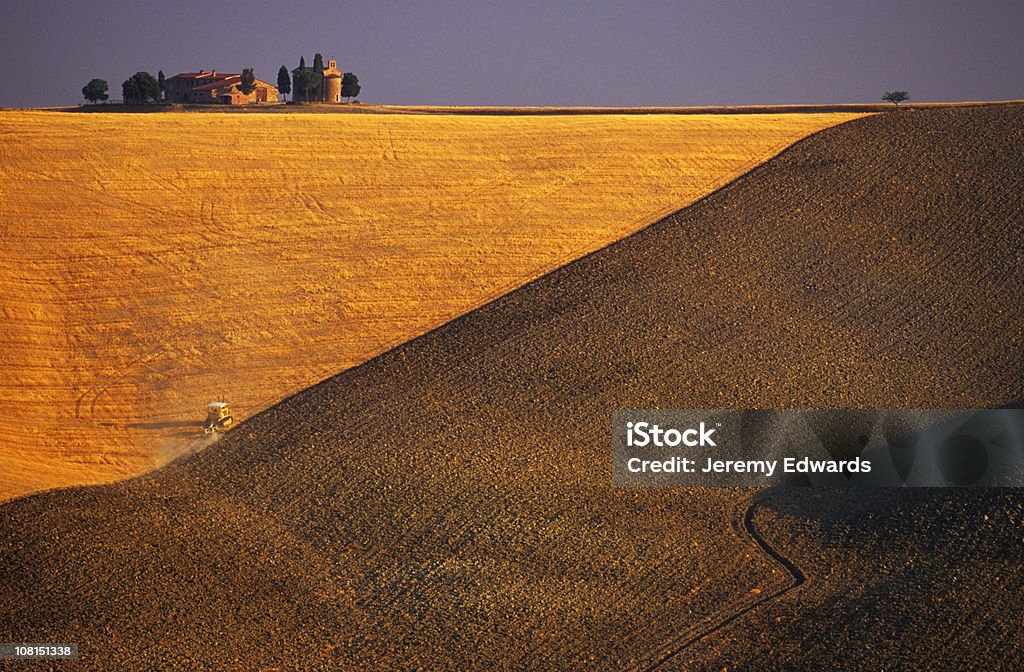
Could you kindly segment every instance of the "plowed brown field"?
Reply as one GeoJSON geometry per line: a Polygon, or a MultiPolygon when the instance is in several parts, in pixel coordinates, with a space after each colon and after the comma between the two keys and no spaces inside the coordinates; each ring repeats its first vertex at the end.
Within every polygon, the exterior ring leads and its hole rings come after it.
{"type": "Polygon", "coordinates": [[[0,500],[47,487],[108,481],[143,471],[195,446],[207,402],[224,395],[240,418],[441,323],[572,259],[607,244],[712,191],[810,132],[855,117],[849,114],[702,116],[580,116],[514,117],[264,114],[75,114],[0,111],[0,456],[0,500]]]}
{"type": "Polygon", "coordinates": [[[1024,398],[1024,215],[1024,107],[1010,106],[888,114],[861,119],[818,133],[699,203],[258,414],[214,446],[143,477],[116,484],[38,494],[0,507],[0,641],[75,641],[82,657],[66,669],[655,669],[780,669],[1021,669],[1024,631],[1022,496],[1015,492],[765,493],[750,510],[747,493],[721,489],[617,490],[610,486],[610,416],[615,409],[633,407],[966,407],[998,405],[1024,398]],[[803,574],[800,586],[782,556],[803,574]]]}

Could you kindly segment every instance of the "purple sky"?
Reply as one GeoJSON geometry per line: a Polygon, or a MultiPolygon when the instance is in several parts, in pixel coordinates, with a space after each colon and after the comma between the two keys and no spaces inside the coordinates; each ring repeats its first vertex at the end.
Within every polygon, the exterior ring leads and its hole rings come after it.
{"type": "Polygon", "coordinates": [[[1024,99],[1024,4],[1021,0],[921,1],[653,1],[465,0],[333,2],[325,0],[226,2],[219,0],[0,0],[0,107],[47,106],[80,103],[80,89],[92,76],[108,80],[112,97],[120,97],[120,83],[138,69],[171,74],[201,68],[234,71],[253,65],[259,78],[275,83],[279,65],[295,67],[301,54],[310,62],[316,50],[358,75],[363,86],[362,102],[396,104],[532,105],[597,105],[620,106],[875,102],[886,89],[906,89],[915,101],[1024,99]]]}

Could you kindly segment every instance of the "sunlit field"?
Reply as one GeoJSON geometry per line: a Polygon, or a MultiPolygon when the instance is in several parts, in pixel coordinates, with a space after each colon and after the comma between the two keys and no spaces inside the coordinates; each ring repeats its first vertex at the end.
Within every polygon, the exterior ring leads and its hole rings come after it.
{"type": "Polygon", "coordinates": [[[84,114],[2,111],[0,126],[0,499],[63,485],[105,482],[144,472],[201,445],[206,402],[224,397],[241,420],[335,372],[354,366],[588,252],[615,241],[715,190],[810,133],[860,115],[824,114],[504,116],[253,114],[84,114]]]}

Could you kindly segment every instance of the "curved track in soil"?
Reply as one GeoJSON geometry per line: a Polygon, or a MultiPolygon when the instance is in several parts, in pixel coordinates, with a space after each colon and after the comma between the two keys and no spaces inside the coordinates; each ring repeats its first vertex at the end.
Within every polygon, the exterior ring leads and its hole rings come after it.
{"type": "Polygon", "coordinates": [[[1024,215],[1024,108],[1008,106],[897,113],[862,119],[817,134],[697,204],[349,371],[307,389],[242,424],[209,449],[131,482],[35,495],[0,506],[0,641],[78,641],[83,657],[68,669],[296,668],[301,669],[625,669],[661,664],[664,669],[845,669],[1018,668],[1024,648],[1024,498],[1014,492],[775,492],[742,518],[764,546],[735,535],[733,514],[745,494],[734,490],[615,490],[609,484],[609,423],[615,408],[962,407],[998,405],[1024,397],[1024,215]],[[796,590],[785,558],[813,579],[796,590]]]}
{"type": "Polygon", "coordinates": [[[661,669],[670,661],[678,656],[691,646],[714,635],[724,628],[758,608],[804,585],[808,580],[803,571],[779,549],[775,548],[760,534],[754,523],[754,517],[758,504],[752,495],[744,500],[733,521],[733,531],[739,537],[746,540],[772,559],[790,575],[791,582],[771,593],[758,598],[750,604],[730,613],[715,614],[711,622],[696,634],[689,634],[671,651],[651,664],[641,668],[645,672],[661,669]]]}

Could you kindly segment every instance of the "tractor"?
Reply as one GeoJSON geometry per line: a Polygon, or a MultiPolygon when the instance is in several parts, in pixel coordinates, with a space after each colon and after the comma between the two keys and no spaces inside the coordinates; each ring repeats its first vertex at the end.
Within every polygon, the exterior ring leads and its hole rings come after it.
{"type": "Polygon", "coordinates": [[[204,433],[209,434],[223,432],[233,424],[233,417],[226,401],[217,401],[209,403],[207,416],[204,425],[204,433]]]}

